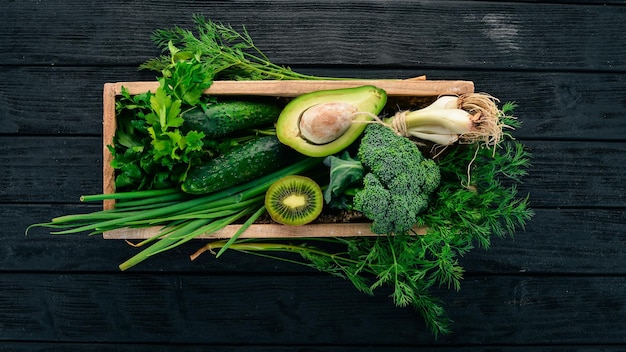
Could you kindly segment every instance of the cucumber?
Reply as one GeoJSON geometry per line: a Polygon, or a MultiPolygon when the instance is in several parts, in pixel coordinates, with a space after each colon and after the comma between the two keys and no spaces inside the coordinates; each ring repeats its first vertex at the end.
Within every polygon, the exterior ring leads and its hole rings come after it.
{"type": "Polygon", "coordinates": [[[180,187],[184,192],[192,194],[206,194],[229,188],[261,177],[303,158],[303,156],[280,142],[276,136],[263,136],[234,148],[226,153],[190,169],[185,180],[180,187]]]}
{"type": "Polygon", "coordinates": [[[260,101],[229,101],[218,102],[204,107],[195,107],[184,113],[182,116],[184,120],[183,129],[188,131],[193,130],[203,132],[207,138],[212,138],[221,137],[242,129],[256,127],[275,122],[283,109],[279,105],[260,101]]]}

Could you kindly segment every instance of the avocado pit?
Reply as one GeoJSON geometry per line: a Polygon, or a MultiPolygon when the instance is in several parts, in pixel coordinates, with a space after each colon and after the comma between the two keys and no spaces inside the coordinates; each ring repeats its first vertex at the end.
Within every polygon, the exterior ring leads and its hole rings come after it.
{"type": "Polygon", "coordinates": [[[302,137],[312,143],[320,145],[329,143],[335,140],[345,133],[351,125],[354,115],[359,109],[353,104],[342,102],[328,102],[315,105],[309,108],[302,113],[299,124],[300,133],[302,137]]]}

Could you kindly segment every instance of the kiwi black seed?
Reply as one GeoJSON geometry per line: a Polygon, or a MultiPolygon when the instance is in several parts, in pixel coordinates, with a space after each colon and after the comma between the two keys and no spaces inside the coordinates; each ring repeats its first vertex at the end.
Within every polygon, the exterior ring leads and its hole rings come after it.
{"type": "Polygon", "coordinates": [[[323,206],[323,195],[320,186],[313,180],[307,177],[298,175],[291,175],[282,178],[273,183],[266,192],[265,203],[266,208],[272,219],[281,224],[295,226],[305,225],[316,219],[321,213],[323,206]]]}

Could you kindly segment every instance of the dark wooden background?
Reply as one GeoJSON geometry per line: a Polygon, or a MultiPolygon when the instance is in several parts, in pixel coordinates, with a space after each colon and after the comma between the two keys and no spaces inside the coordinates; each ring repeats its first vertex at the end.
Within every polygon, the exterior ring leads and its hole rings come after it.
{"type": "Polygon", "coordinates": [[[406,351],[419,349],[442,351],[626,351],[626,185],[626,116],[626,7],[623,1],[348,1],[344,0],[286,1],[86,1],[2,1],[0,19],[0,351],[146,351],[151,350],[300,351],[406,351]],[[476,250],[461,260],[467,272],[460,292],[440,290],[454,323],[454,334],[433,340],[419,316],[408,309],[394,308],[384,293],[372,298],[359,293],[347,282],[299,267],[235,253],[189,262],[188,255],[200,245],[198,241],[155,258],[125,273],[118,272],[117,265],[136,251],[122,242],[84,236],[55,237],[40,229],[24,236],[28,224],[50,220],[53,216],[96,209],[78,203],[79,195],[101,192],[101,147],[102,89],[104,82],[153,80],[153,73],[137,71],[138,64],[159,54],[148,38],[154,29],[175,25],[188,26],[194,13],[238,27],[244,23],[255,41],[273,61],[306,73],[369,78],[404,78],[426,74],[431,79],[465,79],[474,81],[477,89],[520,104],[517,113],[525,124],[515,134],[532,149],[534,167],[520,191],[530,194],[536,217],[515,239],[494,239],[491,251],[476,250]]]}

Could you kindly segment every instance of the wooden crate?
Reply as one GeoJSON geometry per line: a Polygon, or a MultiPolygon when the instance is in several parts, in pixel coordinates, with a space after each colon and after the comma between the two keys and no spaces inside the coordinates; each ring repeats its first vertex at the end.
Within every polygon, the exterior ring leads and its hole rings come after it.
{"type": "MultiPolygon", "coordinates": [[[[424,76],[403,80],[356,80],[334,81],[217,81],[204,93],[217,96],[271,96],[288,98],[319,90],[345,88],[366,85],[374,85],[385,90],[390,99],[409,99],[433,97],[446,94],[461,94],[474,92],[474,84],[470,81],[458,81],[426,80],[424,76]]],[[[112,144],[116,126],[115,103],[123,87],[132,95],[156,90],[158,82],[118,82],[104,84],[103,101],[103,193],[111,193],[115,192],[115,170],[111,167],[112,155],[106,146],[112,144]]],[[[369,229],[370,223],[343,223],[341,224],[313,224],[297,227],[292,227],[275,224],[253,224],[240,238],[336,237],[365,236],[373,235],[369,229]]],[[[109,239],[144,239],[157,235],[159,227],[136,229],[122,229],[105,232],[103,237],[109,239]]],[[[223,230],[208,236],[201,236],[198,238],[229,238],[239,229],[240,225],[229,225],[223,230]]],[[[104,201],[104,209],[111,209],[114,205],[114,201],[104,201]]]]}

